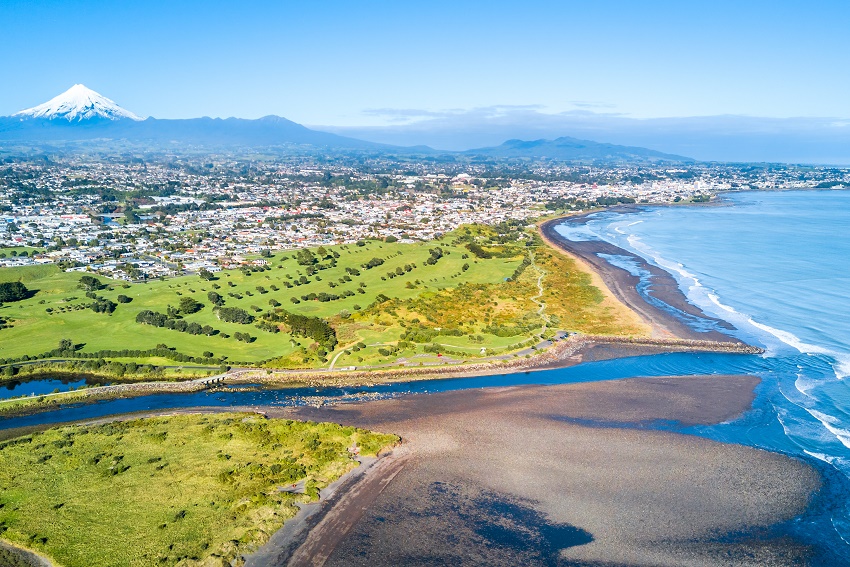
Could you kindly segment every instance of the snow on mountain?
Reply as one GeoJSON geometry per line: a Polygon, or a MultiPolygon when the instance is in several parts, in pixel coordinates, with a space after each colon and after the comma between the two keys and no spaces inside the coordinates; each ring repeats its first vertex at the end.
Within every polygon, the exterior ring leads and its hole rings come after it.
{"type": "Polygon", "coordinates": [[[88,120],[95,118],[103,118],[111,120],[129,119],[139,121],[144,119],[124,109],[111,100],[88,88],[81,84],[76,84],[60,95],[40,105],[18,112],[13,116],[20,117],[51,119],[63,119],[69,122],[88,120]]]}

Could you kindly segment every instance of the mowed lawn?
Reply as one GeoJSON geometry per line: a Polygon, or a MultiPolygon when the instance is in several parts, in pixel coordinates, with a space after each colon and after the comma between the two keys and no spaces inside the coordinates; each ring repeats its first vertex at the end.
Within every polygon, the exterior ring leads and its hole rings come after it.
{"type": "Polygon", "coordinates": [[[229,565],[232,559],[259,546],[298,510],[294,503],[314,500],[318,490],[357,465],[348,451],[355,443],[363,455],[373,455],[399,438],[334,424],[268,419],[254,414],[177,415],[90,426],[72,426],[56,428],[0,443],[0,538],[47,555],[64,567],[179,565],[229,565]],[[287,494],[278,489],[304,480],[308,494],[287,494]]]}
{"type": "MultiPolygon", "coordinates": [[[[282,308],[294,313],[329,318],[345,312],[353,313],[370,305],[380,295],[403,299],[417,296],[423,293],[456,286],[462,282],[487,284],[504,281],[518,266],[522,258],[464,259],[469,251],[445,241],[410,244],[369,241],[366,246],[347,245],[326,247],[327,251],[339,254],[336,267],[322,270],[311,276],[294,258],[295,251],[280,252],[268,259],[270,270],[246,274],[237,269],[218,273],[215,281],[205,281],[195,275],[145,283],[131,284],[96,276],[110,288],[96,293],[114,301],[120,293],[133,299],[131,303],[119,305],[113,314],[100,314],[88,309],[69,310],[75,306],[92,302],[79,287],[80,273],[64,273],[53,265],[0,269],[0,281],[21,281],[37,292],[33,298],[0,307],[0,316],[13,320],[12,328],[0,330],[0,358],[34,355],[54,349],[62,338],[85,344],[83,351],[149,349],[164,344],[190,356],[211,352],[217,357],[226,356],[230,361],[253,362],[287,355],[313,341],[283,333],[272,334],[252,326],[221,322],[215,314],[206,293],[214,291],[224,297],[226,307],[239,307],[254,315],[271,308],[270,299],[279,302],[282,308]],[[185,316],[186,321],[211,326],[230,337],[195,335],[135,323],[136,314],[145,309],[165,313],[168,305],[177,307],[182,297],[191,297],[205,305],[201,312],[185,316]],[[347,289],[356,295],[333,301],[300,300],[303,295],[323,292],[342,296],[347,289]],[[441,244],[445,253],[436,265],[426,265],[429,249],[441,244]],[[386,273],[415,264],[417,268],[391,279],[386,273]],[[238,331],[256,337],[255,342],[245,343],[232,337],[238,331]],[[384,264],[367,270],[360,267],[374,258],[384,259],[384,264]],[[306,276],[310,283],[294,286],[292,282],[306,276]],[[346,267],[360,270],[360,276],[347,274],[346,267]],[[292,297],[300,298],[298,304],[291,302],[292,297]],[[284,280],[294,287],[286,289],[284,280]]],[[[398,340],[398,328],[392,334],[380,337],[383,343],[398,340]]]]}

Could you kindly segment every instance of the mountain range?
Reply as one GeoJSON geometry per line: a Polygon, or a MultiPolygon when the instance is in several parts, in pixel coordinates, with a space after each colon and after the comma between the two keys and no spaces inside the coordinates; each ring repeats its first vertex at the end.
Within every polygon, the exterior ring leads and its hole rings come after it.
{"type": "Polygon", "coordinates": [[[184,145],[211,147],[260,147],[290,145],[308,146],[330,150],[360,150],[409,154],[429,154],[446,153],[461,156],[478,156],[486,158],[540,158],[558,161],[578,161],[683,162],[691,159],[639,147],[622,146],[566,137],[549,140],[522,141],[510,140],[498,146],[468,150],[463,152],[442,152],[424,146],[404,147],[378,143],[312,129],[278,116],[267,116],[259,119],[219,118],[165,119],[143,118],[123,108],[110,99],[78,83],[65,92],[42,104],[0,119],[0,143],[77,142],[99,140],[120,140],[169,147],[184,145]]]}

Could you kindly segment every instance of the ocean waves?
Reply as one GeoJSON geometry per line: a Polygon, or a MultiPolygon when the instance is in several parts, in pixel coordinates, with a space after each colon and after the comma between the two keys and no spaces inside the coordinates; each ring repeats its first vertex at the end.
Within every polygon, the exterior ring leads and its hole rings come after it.
{"type": "MultiPolygon", "coordinates": [[[[821,462],[839,472],[850,487],[850,380],[850,301],[845,259],[850,256],[850,239],[839,237],[850,228],[850,192],[802,192],[738,193],[731,198],[732,207],[684,207],[651,209],[618,216],[595,215],[582,229],[638,255],[673,275],[688,300],[708,314],[731,323],[737,338],[766,348],[760,365],[747,361],[748,371],[763,378],[753,412],[728,425],[708,427],[700,433],[722,440],[748,444],[821,462]]],[[[834,508],[828,528],[837,532],[843,546],[850,538],[850,514],[844,506],[834,508]]]]}

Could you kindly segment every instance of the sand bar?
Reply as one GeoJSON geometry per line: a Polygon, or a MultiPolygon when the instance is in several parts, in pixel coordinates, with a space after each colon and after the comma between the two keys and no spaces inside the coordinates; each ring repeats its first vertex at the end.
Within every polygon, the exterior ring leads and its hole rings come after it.
{"type": "Polygon", "coordinates": [[[309,533],[303,549],[322,549],[311,565],[405,565],[446,564],[531,565],[581,564],[586,565],[787,565],[803,563],[812,550],[773,527],[802,513],[821,482],[816,471],[800,461],[772,453],[652,428],[658,423],[709,424],[732,419],[749,408],[759,379],[747,376],[648,378],[554,386],[533,386],[462,391],[319,408],[269,409],[270,415],[337,422],[401,434],[408,454],[404,468],[379,491],[351,506],[335,506],[324,513],[344,529],[309,533]]]}

